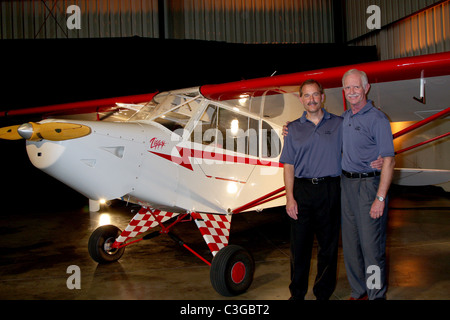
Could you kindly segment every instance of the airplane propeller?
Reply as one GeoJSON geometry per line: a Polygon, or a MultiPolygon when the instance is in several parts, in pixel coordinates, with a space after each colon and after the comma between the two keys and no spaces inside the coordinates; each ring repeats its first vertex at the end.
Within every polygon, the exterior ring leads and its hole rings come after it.
{"type": "Polygon", "coordinates": [[[43,139],[54,141],[59,141],[73,139],[82,137],[91,133],[91,128],[85,125],[70,123],[54,122],[42,123],[42,124],[31,122],[28,123],[0,128],[0,139],[13,140],[25,139],[31,141],[37,141],[43,139]]]}
{"type": "Polygon", "coordinates": [[[10,140],[17,140],[22,139],[22,138],[17,131],[20,126],[21,125],[13,125],[15,126],[11,126],[0,128],[0,137],[1,139],[10,140]]]}

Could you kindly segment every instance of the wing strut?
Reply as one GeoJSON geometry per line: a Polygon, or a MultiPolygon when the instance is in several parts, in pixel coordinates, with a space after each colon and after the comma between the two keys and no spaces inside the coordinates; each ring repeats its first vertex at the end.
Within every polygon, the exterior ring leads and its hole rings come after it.
{"type": "Polygon", "coordinates": [[[241,212],[249,209],[262,204],[279,198],[286,195],[284,194],[286,193],[280,194],[283,190],[284,192],[285,188],[284,186],[270,193],[250,202],[246,204],[231,211],[234,214],[241,213],[241,212]]]}
{"type": "MultiPolygon", "coordinates": [[[[431,122],[447,115],[450,114],[450,107],[446,108],[448,109],[445,109],[440,112],[435,114],[408,127],[394,134],[393,135],[394,140],[395,139],[401,136],[425,125],[431,122]]],[[[427,140],[406,148],[399,150],[395,152],[397,154],[413,149],[426,144],[446,137],[450,135],[450,131],[446,133],[431,139],[427,140]]]]}

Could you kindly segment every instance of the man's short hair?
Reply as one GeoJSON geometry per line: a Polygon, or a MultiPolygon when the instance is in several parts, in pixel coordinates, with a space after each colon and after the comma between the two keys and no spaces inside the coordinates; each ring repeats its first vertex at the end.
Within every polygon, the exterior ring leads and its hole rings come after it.
{"type": "Polygon", "coordinates": [[[351,74],[356,74],[360,75],[362,82],[363,87],[365,88],[369,82],[368,83],[368,78],[366,73],[363,71],[356,69],[350,69],[343,75],[342,82],[343,87],[344,85],[344,81],[347,76],[351,74]]]}
{"type": "Polygon", "coordinates": [[[302,91],[302,90],[305,85],[309,85],[316,84],[318,86],[320,94],[324,94],[324,91],[322,85],[317,81],[313,79],[309,79],[307,80],[306,80],[300,85],[299,92],[301,98],[303,94],[302,91]]]}

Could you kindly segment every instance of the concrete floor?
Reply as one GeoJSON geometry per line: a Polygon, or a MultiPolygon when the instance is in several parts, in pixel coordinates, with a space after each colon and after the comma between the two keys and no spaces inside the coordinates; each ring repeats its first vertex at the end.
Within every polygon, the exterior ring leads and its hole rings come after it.
{"type": "MultiPolygon", "coordinates": [[[[44,201],[2,210],[0,214],[0,233],[2,237],[0,248],[0,299],[24,300],[47,299],[75,300],[83,299],[234,300],[285,300],[289,298],[289,240],[286,219],[280,210],[269,210],[238,215],[233,218],[230,243],[243,246],[253,254],[256,262],[256,269],[253,283],[247,292],[237,297],[227,298],[220,295],[212,288],[209,278],[209,267],[167,236],[162,236],[127,247],[123,256],[118,262],[107,265],[97,265],[88,254],[87,244],[90,234],[98,225],[100,219],[110,219],[110,223],[124,229],[133,215],[128,208],[116,202],[97,213],[89,213],[84,199],[74,196],[69,207],[56,204],[51,208],[51,201],[44,201]],[[73,274],[66,272],[71,265],[79,266],[81,274],[81,288],[69,290],[66,281],[73,274]]],[[[441,189],[400,190],[391,198],[388,238],[389,289],[388,300],[450,300],[450,194],[435,192],[441,189]]],[[[176,226],[173,232],[209,260],[210,254],[194,222],[185,222],[176,226]]],[[[348,300],[350,293],[340,247],[338,283],[332,300],[348,300]]],[[[310,289],[315,275],[315,257],[312,263],[310,279],[310,289]]],[[[310,290],[307,299],[315,299],[310,290]]]]}

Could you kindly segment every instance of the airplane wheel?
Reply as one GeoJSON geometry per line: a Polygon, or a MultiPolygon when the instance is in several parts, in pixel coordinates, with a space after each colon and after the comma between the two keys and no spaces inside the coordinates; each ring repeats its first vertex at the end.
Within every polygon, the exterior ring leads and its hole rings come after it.
{"type": "Polygon", "coordinates": [[[221,249],[215,256],[211,264],[210,279],[213,287],[218,293],[224,296],[234,296],[245,292],[250,286],[253,280],[253,276],[255,268],[253,258],[248,251],[241,247],[236,245],[230,245],[221,249]]]}
{"type": "Polygon", "coordinates": [[[99,263],[109,263],[114,262],[120,259],[124,252],[125,248],[121,248],[117,249],[111,247],[115,240],[120,234],[121,230],[115,226],[111,225],[105,225],[97,228],[91,235],[88,244],[88,248],[91,258],[95,261],[99,263]]]}

